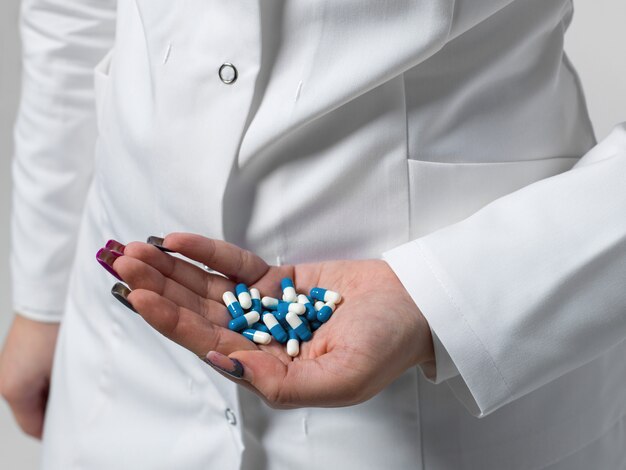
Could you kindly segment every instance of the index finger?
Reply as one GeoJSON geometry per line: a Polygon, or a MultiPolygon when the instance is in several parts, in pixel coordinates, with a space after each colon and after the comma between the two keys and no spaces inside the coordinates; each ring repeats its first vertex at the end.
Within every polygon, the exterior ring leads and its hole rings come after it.
{"type": "Polygon", "coordinates": [[[248,284],[252,284],[262,277],[269,269],[267,263],[258,256],[251,252],[224,241],[209,238],[196,234],[180,232],[173,232],[164,237],[162,246],[181,254],[189,258],[202,263],[208,267],[225,275],[234,281],[248,284]]]}

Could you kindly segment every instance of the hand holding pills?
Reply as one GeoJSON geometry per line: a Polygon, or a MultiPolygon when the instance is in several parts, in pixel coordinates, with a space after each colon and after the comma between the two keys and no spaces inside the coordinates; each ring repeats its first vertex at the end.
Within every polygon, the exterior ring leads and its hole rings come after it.
{"type": "Polygon", "coordinates": [[[283,266],[269,266],[259,257],[228,243],[188,233],[173,233],[156,242],[160,249],[142,242],[132,242],[125,246],[123,254],[112,259],[111,267],[133,290],[126,293],[125,300],[157,331],[200,356],[222,374],[259,394],[270,406],[282,408],[309,406],[343,406],[359,403],[370,398],[412,366],[433,360],[432,340],[427,322],[389,266],[382,260],[346,260],[283,266]],[[163,248],[197,261],[222,274],[208,272],[181,258],[167,254],[163,248]],[[307,329],[305,322],[317,321],[316,328],[307,329]],[[317,287],[332,289],[329,293],[310,290],[317,287]],[[248,338],[238,331],[248,331],[248,338]]]}

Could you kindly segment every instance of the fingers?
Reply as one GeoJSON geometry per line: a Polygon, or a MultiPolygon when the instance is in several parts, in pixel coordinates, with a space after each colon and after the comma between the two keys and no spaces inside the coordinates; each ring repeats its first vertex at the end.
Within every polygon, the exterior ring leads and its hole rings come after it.
{"type": "Polygon", "coordinates": [[[168,338],[193,352],[200,357],[204,357],[208,351],[215,350],[227,354],[240,350],[256,349],[256,345],[238,333],[226,329],[204,318],[193,311],[178,305],[171,300],[150,290],[135,289],[128,296],[128,300],[149,325],[168,338]]]}
{"type": "MultiPolygon", "coordinates": [[[[226,325],[230,318],[226,308],[222,303],[200,296],[183,285],[165,276],[151,265],[133,257],[124,255],[116,259],[113,264],[114,268],[129,285],[131,289],[143,289],[152,291],[161,296],[170,300],[175,304],[197,313],[214,323],[221,325],[226,325]]],[[[155,251],[164,256],[171,258],[153,247],[143,244],[151,251],[155,251]]]]}
{"type": "Polygon", "coordinates": [[[167,235],[164,239],[163,246],[179,253],[191,259],[201,262],[210,268],[227,276],[236,282],[242,282],[251,285],[259,279],[268,271],[269,267],[261,258],[249,251],[240,248],[224,241],[211,239],[195,234],[174,232],[167,235]]]}
{"type": "Polygon", "coordinates": [[[366,390],[370,388],[361,385],[362,380],[356,371],[344,363],[341,354],[331,352],[313,359],[307,359],[284,363],[277,357],[265,351],[256,350],[252,351],[236,351],[228,357],[239,362],[242,372],[241,377],[253,387],[265,400],[270,406],[278,408],[287,408],[309,406],[318,406],[329,407],[356,404],[368,398],[366,390]]]}
{"type": "Polygon", "coordinates": [[[123,254],[140,260],[152,266],[166,277],[170,278],[202,297],[219,301],[225,291],[234,289],[234,283],[220,275],[211,274],[187,261],[174,256],[169,255],[151,245],[140,242],[132,242],[127,244],[123,254]]]}

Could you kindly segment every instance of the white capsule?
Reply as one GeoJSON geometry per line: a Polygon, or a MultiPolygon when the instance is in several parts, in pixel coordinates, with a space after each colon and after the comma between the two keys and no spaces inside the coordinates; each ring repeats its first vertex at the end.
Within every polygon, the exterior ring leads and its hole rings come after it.
{"type": "Polygon", "coordinates": [[[257,288],[250,288],[249,293],[250,291],[251,299],[261,300],[260,292],[257,288]]]}
{"type": "Polygon", "coordinates": [[[292,303],[282,302],[277,305],[277,312],[285,314],[291,312],[295,313],[300,316],[306,312],[306,308],[303,304],[297,303],[292,303]]]}
{"type": "Polygon", "coordinates": [[[267,308],[275,309],[278,305],[279,304],[279,300],[275,298],[266,296],[261,299],[262,305],[267,308]]]}
{"type": "Polygon", "coordinates": [[[268,345],[271,341],[271,335],[265,332],[260,331],[252,329],[245,329],[242,333],[245,337],[251,340],[257,344],[268,345]]]}
{"type": "Polygon", "coordinates": [[[299,347],[299,341],[296,339],[289,339],[286,346],[287,352],[289,356],[294,357],[298,356],[300,348],[299,347]]]}
{"type": "Polygon", "coordinates": [[[226,306],[230,305],[234,302],[238,301],[234,293],[230,291],[226,291],[223,295],[223,300],[226,306]]]}
{"type": "Polygon", "coordinates": [[[322,309],[320,308],[323,308],[325,304],[323,301],[316,301],[315,304],[315,309],[318,311],[322,309]]]}

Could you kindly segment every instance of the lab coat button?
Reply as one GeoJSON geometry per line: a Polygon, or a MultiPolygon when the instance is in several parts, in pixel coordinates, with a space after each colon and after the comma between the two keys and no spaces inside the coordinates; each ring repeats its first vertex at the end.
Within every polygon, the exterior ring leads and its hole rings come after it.
{"type": "Polygon", "coordinates": [[[235,425],[237,424],[237,420],[234,412],[229,408],[228,407],[225,411],[225,415],[228,423],[234,426],[235,425]]]}
{"type": "Polygon", "coordinates": [[[220,66],[219,71],[219,76],[223,83],[227,84],[231,84],[236,81],[238,75],[237,70],[231,63],[225,63],[220,66]]]}

